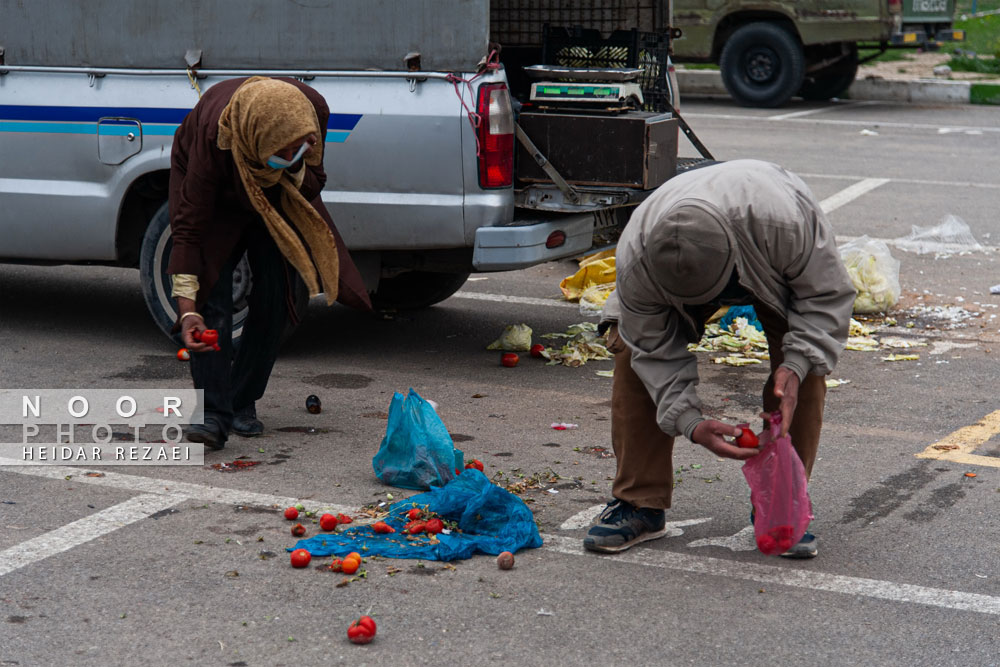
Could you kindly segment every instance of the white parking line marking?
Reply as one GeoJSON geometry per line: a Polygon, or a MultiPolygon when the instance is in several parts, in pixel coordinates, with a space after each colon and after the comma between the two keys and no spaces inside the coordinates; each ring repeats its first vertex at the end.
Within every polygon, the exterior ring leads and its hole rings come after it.
{"type": "Polygon", "coordinates": [[[529,305],[552,306],[560,307],[579,308],[578,304],[556,299],[547,299],[528,297],[522,297],[466,291],[459,291],[452,295],[452,298],[462,298],[474,300],[488,301],[529,305]]]}
{"type": "Polygon", "coordinates": [[[1000,615],[1000,597],[877,580],[824,573],[801,569],[794,569],[756,563],[750,563],[643,548],[634,548],[621,554],[597,556],[584,551],[580,539],[548,534],[542,536],[545,544],[544,549],[573,556],[582,556],[644,566],[683,571],[710,576],[719,576],[785,586],[873,598],[902,603],[914,603],[955,610],[1000,615]]]}
{"type": "Polygon", "coordinates": [[[754,529],[752,525],[744,528],[734,535],[726,537],[717,537],[701,539],[693,541],[687,544],[688,547],[717,546],[727,548],[733,551],[751,551],[757,548],[754,535],[754,529]]]}
{"type": "MultiPolygon", "coordinates": [[[[966,187],[970,187],[990,189],[1000,189],[1000,183],[966,182],[922,179],[902,178],[893,177],[887,180],[893,183],[899,183],[913,185],[923,185],[942,186],[951,188],[966,187]]],[[[803,172],[796,172],[799,177],[806,178],[827,179],[857,181],[868,177],[858,175],[826,174],[803,172]]]]}
{"type": "Polygon", "coordinates": [[[0,458],[0,471],[53,479],[63,479],[72,474],[74,482],[110,487],[141,493],[174,496],[206,502],[263,507],[286,507],[300,503],[312,512],[321,509],[349,514],[353,511],[350,507],[311,500],[304,500],[235,489],[230,489],[105,471],[103,477],[85,477],[88,468],[62,466],[2,467],[8,459],[0,458]]]}
{"type": "Polygon", "coordinates": [[[23,567],[78,546],[123,527],[136,522],[184,501],[184,497],[154,494],[143,494],[103,510],[0,552],[0,577],[23,567]]]}
{"type": "MultiPolygon", "coordinates": [[[[933,124],[891,122],[864,120],[816,119],[809,118],[805,119],[789,118],[786,122],[797,123],[808,123],[843,126],[888,128],[922,130],[927,130],[937,134],[941,125],[933,124]]],[[[686,112],[684,118],[730,120],[744,122],[752,121],[771,122],[773,117],[761,116],[686,112]]],[[[996,133],[1000,132],[1000,128],[996,127],[960,126],[952,126],[952,130],[956,132],[973,131],[996,133]]]]}
{"type": "Polygon", "coordinates": [[[858,107],[859,106],[868,106],[876,103],[872,101],[859,101],[836,105],[832,105],[795,112],[785,113],[767,117],[768,120],[777,121],[803,117],[831,111],[836,111],[848,106],[858,107]]]}
{"type": "MultiPolygon", "coordinates": [[[[561,524],[560,530],[575,530],[584,528],[589,526],[594,519],[603,511],[606,505],[601,504],[592,506],[572,516],[561,524]]],[[[688,526],[695,525],[711,521],[711,517],[705,517],[671,522],[667,522],[666,525],[669,533],[665,536],[672,537],[683,535],[681,528],[688,526]]]]}
{"type": "Polygon", "coordinates": [[[607,506],[602,504],[592,506],[572,516],[561,524],[560,530],[574,530],[583,528],[589,526],[593,519],[607,506]]]}
{"type": "Polygon", "coordinates": [[[829,197],[820,202],[820,206],[823,211],[828,214],[867,193],[889,182],[889,179],[883,178],[866,178],[853,184],[829,197]]]}

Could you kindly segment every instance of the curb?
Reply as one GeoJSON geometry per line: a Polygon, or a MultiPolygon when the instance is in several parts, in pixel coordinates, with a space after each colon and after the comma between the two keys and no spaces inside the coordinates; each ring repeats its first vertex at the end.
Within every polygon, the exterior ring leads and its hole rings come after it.
{"type": "MultiPolygon", "coordinates": [[[[878,77],[870,77],[855,80],[844,97],[854,100],[915,102],[919,103],[1000,105],[1000,84],[977,83],[966,81],[947,81],[926,79],[910,80],[891,80],[878,77]]],[[[681,96],[728,95],[718,70],[686,70],[678,69],[676,73],[681,96]]]]}

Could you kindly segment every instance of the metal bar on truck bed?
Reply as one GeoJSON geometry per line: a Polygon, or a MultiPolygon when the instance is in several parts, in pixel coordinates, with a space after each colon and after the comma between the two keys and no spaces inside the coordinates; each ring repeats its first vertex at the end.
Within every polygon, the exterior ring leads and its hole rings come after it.
{"type": "MultiPolygon", "coordinates": [[[[375,71],[333,70],[228,70],[200,69],[195,72],[199,78],[211,76],[224,76],[228,77],[256,75],[263,76],[317,77],[386,78],[414,79],[418,81],[426,79],[439,79],[446,80],[450,74],[446,72],[375,71]]],[[[17,72],[77,73],[96,76],[119,75],[185,76],[189,71],[184,69],[148,69],[108,68],[16,65],[0,65],[0,73],[17,72]]]]}

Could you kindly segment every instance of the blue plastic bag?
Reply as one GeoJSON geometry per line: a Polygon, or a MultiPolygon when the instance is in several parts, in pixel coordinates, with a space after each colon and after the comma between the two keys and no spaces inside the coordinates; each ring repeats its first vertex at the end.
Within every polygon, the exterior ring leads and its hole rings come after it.
{"type": "Polygon", "coordinates": [[[463,456],[461,451],[456,449],[446,427],[432,406],[410,387],[407,397],[395,392],[390,406],[386,434],[372,462],[375,475],[386,484],[407,489],[424,490],[443,485],[456,477],[455,470],[463,467],[463,456]]]}
{"type": "Polygon", "coordinates": [[[376,534],[370,526],[353,526],[337,533],[317,535],[299,542],[288,551],[300,548],[308,550],[312,556],[343,556],[355,550],[365,557],[372,556],[448,561],[469,558],[477,552],[496,555],[504,551],[515,552],[523,548],[538,548],[543,544],[531,510],[519,497],[492,483],[480,470],[468,469],[446,485],[395,503],[389,507],[389,516],[383,520],[397,531],[389,534],[376,534]],[[407,522],[405,513],[415,507],[432,512],[444,521],[457,523],[458,530],[433,536],[422,534],[408,538],[401,530],[407,522]]]}
{"type": "Polygon", "coordinates": [[[748,324],[763,332],[763,327],[758,318],[755,310],[753,306],[730,306],[727,311],[721,318],[719,322],[720,329],[728,329],[736,317],[743,317],[748,320],[748,324]]]}

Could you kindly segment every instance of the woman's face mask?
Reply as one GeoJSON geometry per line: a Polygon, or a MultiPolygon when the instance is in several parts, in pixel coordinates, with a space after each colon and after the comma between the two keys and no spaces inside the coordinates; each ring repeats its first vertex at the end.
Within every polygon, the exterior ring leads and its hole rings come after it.
{"type": "Polygon", "coordinates": [[[266,165],[274,169],[284,169],[289,167],[300,159],[310,147],[310,142],[305,141],[291,159],[286,160],[276,155],[271,155],[266,162],[266,165]]]}

